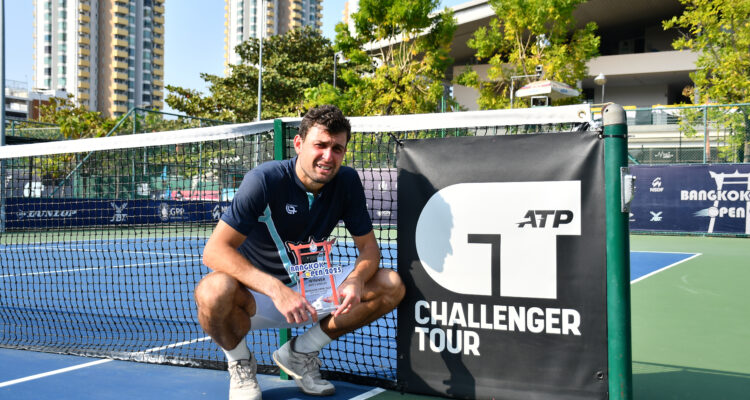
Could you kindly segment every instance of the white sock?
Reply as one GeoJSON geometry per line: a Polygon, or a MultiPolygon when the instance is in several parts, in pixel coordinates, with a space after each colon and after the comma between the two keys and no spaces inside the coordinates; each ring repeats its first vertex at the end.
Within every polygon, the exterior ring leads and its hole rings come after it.
{"type": "Polygon", "coordinates": [[[241,360],[243,359],[248,360],[250,359],[250,352],[248,348],[246,343],[246,339],[243,337],[239,343],[234,349],[230,350],[222,349],[227,357],[227,361],[230,362],[241,360]]]}
{"type": "Polygon", "coordinates": [[[318,352],[333,340],[323,331],[319,324],[315,324],[314,326],[295,339],[293,351],[301,353],[307,353],[318,352]]]}

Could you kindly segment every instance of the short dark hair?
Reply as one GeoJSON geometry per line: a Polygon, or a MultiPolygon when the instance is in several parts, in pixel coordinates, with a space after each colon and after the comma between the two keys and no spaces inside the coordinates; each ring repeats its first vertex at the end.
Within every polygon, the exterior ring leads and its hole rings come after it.
{"type": "Polygon", "coordinates": [[[326,129],[331,135],[346,132],[347,144],[351,137],[351,125],[340,109],[333,105],[324,105],[310,109],[305,115],[301,122],[298,134],[304,140],[309,129],[316,125],[320,125],[326,129]]]}

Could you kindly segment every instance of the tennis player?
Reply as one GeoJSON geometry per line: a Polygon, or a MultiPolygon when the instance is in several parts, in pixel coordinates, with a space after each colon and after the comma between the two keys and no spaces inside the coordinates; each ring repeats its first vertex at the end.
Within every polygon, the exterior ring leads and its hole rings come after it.
{"type": "Polygon", "coordinates": [[[335,387],[321,377],[319,351],[333,340],[373,321],[394,309],[404,296],[405,289],[397,273],[390,269],[379,268],[380,252],[366,207],[363,186],[355,170],[341,165],[352,133],[349,122],[336,106],[322,106],[311,110],[303,117],[298,134],[294,139],[295,159],[263,163],[246,174],[230,206],[222,216],[204,248],[203,261],[212,271],[203,278],[195,290],[199,321],[202,327],[223,350],[228,358],[230,378],[229,399],[262,399],[256,376],[257,363],[244,340],[250,329],[283,328],[313,324],[307,331],[289,341],[273,353],[273,358],[280,368],[289,374],[304,393],[312,395],[332,395],[335,387]],[[342,219],[359,252],[353,265],[345,266],[336,281],[339,306],[329,313],[318,312],[301,294],[292,288],[295,274],[287,272],[292,262],[284,244],[324,240],[342,219]]]}

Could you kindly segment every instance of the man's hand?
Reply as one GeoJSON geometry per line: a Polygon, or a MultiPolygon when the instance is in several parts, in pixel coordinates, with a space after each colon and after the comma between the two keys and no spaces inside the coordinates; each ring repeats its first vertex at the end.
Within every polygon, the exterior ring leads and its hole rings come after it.
{"type": "Polygon", "coordinates": [[[308,314],[312,318],[313,322],[317,322],[318,318],[317,312],[313,306],[299,293],[284,285],[280,284],[279,288],[271,298],[276,308],[286,319],[288,323],[302,323],[308,321],[308,314]]]}
{"type": "Polygon", "coordinates": [[[341,314],[345,314],[349,312],[353,306],[355,306],[360,303],[363,291],[364,283],[355,277],[349,277],[340,285],[337,292],[340,300],[341,300],[340,304],[332,314],[335,317],[341,314]]]}

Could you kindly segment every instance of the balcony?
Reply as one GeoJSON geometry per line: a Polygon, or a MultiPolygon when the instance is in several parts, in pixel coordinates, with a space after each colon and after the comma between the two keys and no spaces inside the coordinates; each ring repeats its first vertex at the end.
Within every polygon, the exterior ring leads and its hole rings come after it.
{"type": "Polygon", "coordinates": [[[90,54],[90,50],[87,48],[79,48],[79,56],[89,56],[90,54]]]}
{"type": "Polygon", "coordinates": [[[113,33],[116,35],[127,36],[129,35],[129,30],[124,28],[117,28],[117,27],[113,29],[113,33]]]}
{"type": "Polygon", "coordinates": [[[123,25],[124,26],[128,26],[129,24],[128,18],[126,17],[121,17],[116,15],[112,20],[115,24],[123,25]]]}
{"type": "Polygon", "coordinates": [[[88,15],[82,14],[79,17],[79,21],[82,22],[86,23],[90,22],[90,17],[88,15]]]}
{"type": "Polygon", "coordinates": [[[160,55],[164,55],[164,50],[161,48],[154,47],[153,50],[154,53],[160,55]]]}
{"type": "Polygon", "coordinates": [[[80,5],[80,9],[84,11],[90,11],[91,9],[90,5],[87,3],[83,3],[83,1],[80,5]]]}
{"type": "Polygon", "coordinates": [[[89,69],[79,69],[78,72],[78,77],[81,78],[86,78],[90,77],[90,72],[87,70],[89,69]]]}
{"type": "Polygon", "coordinates": [[[90,63],[88,59],[83,58],[78,60],[78,66],[81,67],[89,67],[90,65],[90,63]]]}
{"type": "Polygon", "coordinates": [[[128,85],[124,83],[115,83],[111,86],[114,90],[118,90],[127,91],[128,89],[128,85]]]}
{"type": "Polygon", "coordinates": [[[164,6],[162,5],[154,5],[153,10],[154,12],[162,14],[164,13],[164,6]]]}
{"type": "Polygon", "coordinates": [[[88,100],[90,97],[88,92],[80,92],[77,97],[79,101],[80,100],[88,100]]]}
{"type": "Polygon", "coordinates": [[[154,26],[153,31],[156,33],[162,34],[164,33],[164,29],[163,26],[154,26]]]}
{"type": "Polygon", "coordinates": [[[78,84],[78,89],[89,89],[90,87],[89,83],[85,81],[79,81],[78,84]]]}
{"type": "Polygon", "coordinates": [[[160,15],[161,16],[155,16],[153,17],[153,21],[158,24],[164,24],[164,17],[160,15]]]}
{"type": "Polygon", "coordinates": [[[119,13],[123,14],[128,15],[130,12],[128,8],[124,6],[122,6],[115,4],[112,9],[113,12],[115,13],[119,13]]]}
{"type": "Polygon", "coordinates": [[[123,50],[115,50],[114,49],[113,54],[115,57],[128,58],[129,56],[128,52],[123,50]]]}
{"type": "Polygon", "coordinates": [[[89,37],[84,36],[80,36],[79,39],[79,43],[82,44],[86,44],[86,45],[90,44],[90,40],[89,37]]]}
{"type": "Polygon", "coordinates": [[[112,99],[115,101],[121,101],[125,102],[128,100],[128,96],[125,94],[113,94],[112,99]]]}
{"type": "Polygon", "coordinates": [[[79,25],[79,27],[78,32],[81,33],[90,34],[90,27],[89,29],[88,25],[79,25]]]}
{"type": "Polygon", "coordinates": [[[114,68],[125,69],[129,68],[128,67],[128,64],[129,63],[116,61],[112,64],[114,68]]]}
{"type": "Polygon", "coordinates": [[[161,88],[163,88],[164,85],[163,80],[162,80],[157,77],[155,75],[152,81],[153,86],[161,88]]]}
{"type": "Polygon", "coordinates": [[[127,41],[125,40],[120,39],[116,39],[113,41],[113,45],[127,48],[129,45],[127,41]]]}
{"type": "Polygon", "coordinates": [[[124,105],[114,105],[112,108],[113,112],[120,113],[124,113],[128,111],[127,107],[124,105]]]}

